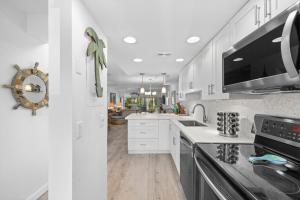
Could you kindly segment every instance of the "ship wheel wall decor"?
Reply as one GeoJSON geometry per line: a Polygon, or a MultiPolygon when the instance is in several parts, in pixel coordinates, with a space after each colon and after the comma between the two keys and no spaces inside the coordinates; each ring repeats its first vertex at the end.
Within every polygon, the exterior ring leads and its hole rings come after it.
{"type": "Polygon", "coordinates": [[[103,88],[101,85],[101,78],[100,80],[101,71],[105,67],[107,66],[106,61],[105,55],[103,49],[106,48],[105,45],[104,41],[98,37],[98,36],[94,29],[90,27],[89,27],[85,30],[85,34],[90,38],[90,42],[87,49],[87,53],[86,51],[87,56],[94,56],[95,68],[95,79],[96,83],[95,84],[97,97],[102,97],[103,95],[103,88]],[[101,70],[100,69],[101,66],[101,70]]]}
{"type": "Polygon", "coordinates": [[[48,105],[49,101],[48,80],[48,74],[44,73],[38,69],[38,64],[37,62],[33,68],[26,69],[22,69],[17,65],[14,66],[17,71],[10,85],[3,85],[3,87],[11,89],[13,97],[14,97],[17,103],[12,109],[18,109],[20,106],[28,109],[32,110],[32,115],[36,116],[36,110],[48,105]]]}

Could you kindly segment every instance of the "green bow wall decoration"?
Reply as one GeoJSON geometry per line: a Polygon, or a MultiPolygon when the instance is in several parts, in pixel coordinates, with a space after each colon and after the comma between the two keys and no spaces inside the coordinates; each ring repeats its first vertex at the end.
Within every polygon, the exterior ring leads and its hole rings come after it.
{"type": "Polygon", "coordinates": [[[104,67],[107,67],[106,60],[103,50],[105,48],[106,48],[104,43],[102,39],[100,39],[94,29],[90,27],[88,27],[85,31],[85,32],[90,39],[91,41],[88,46],[87,51],[87,56],[89,56],[94,55],[95,65],[95,76],[96,84],[95,82],[97,98],[98,97],[102,97],[103,95],[103,87],[101,86],[100,73],[100,66],[102,71],[104,67]]]}

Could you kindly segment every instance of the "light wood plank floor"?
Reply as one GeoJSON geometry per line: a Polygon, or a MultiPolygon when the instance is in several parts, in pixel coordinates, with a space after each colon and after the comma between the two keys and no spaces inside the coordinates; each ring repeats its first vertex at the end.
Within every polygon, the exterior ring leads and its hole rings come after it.
{"type": "Polygon", "coordinates": [[[48,192],[47,192],[44,194],[39,198],[36,200],[48,200],[48,192]]]}
{"type": "Polygon", "coordinates": [[[128,155],[127,150],[127,125],[115,125],[117,126],[112,126],[108,133],[108,200],[185,200],[180,183],[178,174],[170,155],[165,154],[163,155],[128,155]]]}

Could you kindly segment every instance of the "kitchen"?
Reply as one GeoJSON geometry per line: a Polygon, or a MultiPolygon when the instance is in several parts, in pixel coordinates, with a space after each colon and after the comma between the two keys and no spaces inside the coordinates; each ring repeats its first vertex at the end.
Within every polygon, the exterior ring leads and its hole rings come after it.
{"type": "MultiPolygon", "coordinates": [[[[129,156],[153,156],[170,155],[174,169],[169,169],[173,175],[163,174],[159,168],[154,171],[162,176],[153,180],[157,185],[154,190],[142,186],[144,181],[129,177],[121,178],[118,191],[110,181],[110,176],[115,177],[113,168],[108,175],[109,199],[117,199],[121,196],[126,199],[147,199],[152,195],[162,199],[212,200],[241,199],[298,199],[299,171],[295,170],[296,175],[291,175],[293,169],[289,165],[296,167],[298,158],[295,153],[299,151],[296,136],[289,138],[289,134],[298,134],[299,126],[299,85],[299,68],[295,62],[292,70],[285,68],[291,59],[293,64],[298,54],[290,50],[292,56],[286,56],[283,52],[297,45],[297,29],[288,24],[298,23],[298,18],[292,16],[293,10],[300,8],[296,1],[274,1],[248,1],[230,19],[182,68],[177,79],[173,80],[172,75],[160,70],[155,74],[144,71],[140,67],[135,81],[136,87],[125,82],[131,79],[109,81],[110,93],[117,94],[116,98],[108,98],[108,102],[113,102],[111,112],[119,102],[119,113],[126,109],[132,111],[123,115],[129,125],[117,127],[125,130],[117,133],[127,135],[123,153],[129,156]],[[170,191],[166,180],[170,180],[170,176],[178,176],[174,181],[181,184],[170,191]],[[273,157],[275,161],[259,160],[264,155],[285,155],[286,157],[273,157]],[[156,102],[154,108],[150,109],[149,98],[156,102]],[[285,163],[275,164],[276,160],[284,158],[285,163]],[[130,188],[125,194],[123,188],[130,188]],[[257,160],[249,162],[253,156],[257,160]],[[130,191],[137,196],[129,196],[130,191]],[[277,137],[268,135],[278,133],[277,137]],[[132,188],[146,192],[137,192],[132,188]],[[130,100],[131,106],[125,103],[130,100]]],[[[151,161],[135,159],[135,171],[142,161],[149,169],[153,167],[151,161]]],[[[125,165],[124,172],[133,170],[125,165]]],[[[197,41],[196,37],[188,39],[197,41]]],[[[184,59],[177,58],[176,62],[184,59]]],[[[111,141],[115,138],[108,136],[111,141]]]]}
{"type": "Polygon", "coordinates": [[[173,0],[11,0],[0,2],[0,54],[1,66],[0,78],[1,84],[0,125],[0,200],[257,200],[300,200],[300,12],[300,0],[187,0],[183,1],[173,0]]]}

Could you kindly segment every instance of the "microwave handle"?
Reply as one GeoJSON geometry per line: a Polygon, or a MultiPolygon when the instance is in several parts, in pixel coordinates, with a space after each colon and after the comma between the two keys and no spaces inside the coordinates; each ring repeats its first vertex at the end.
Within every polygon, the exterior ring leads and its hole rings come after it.
{"type": "Polygon", "coordinates": [[[221,200],[228,200],[222,193],[214,184],[212,181],[204,171],[201,167],[198,161],[197,160],[196,156],[194,154],[194,157],[195,163],[199,171],[206,182],[218,197],[221,200]]]}
{"type": "Polygon", "coordinates": [[[293,24],[295,20],[298,13],[298,10],[294,10],[296,11],[291,12],[288,17],[285,24],[282,35],[281,48],[281,53],[284,65],[288,74],[290,78],[295,78],[299,76],[292,58],[291,50],[290,45],[291,31],[292,33],[293,24]]]}

